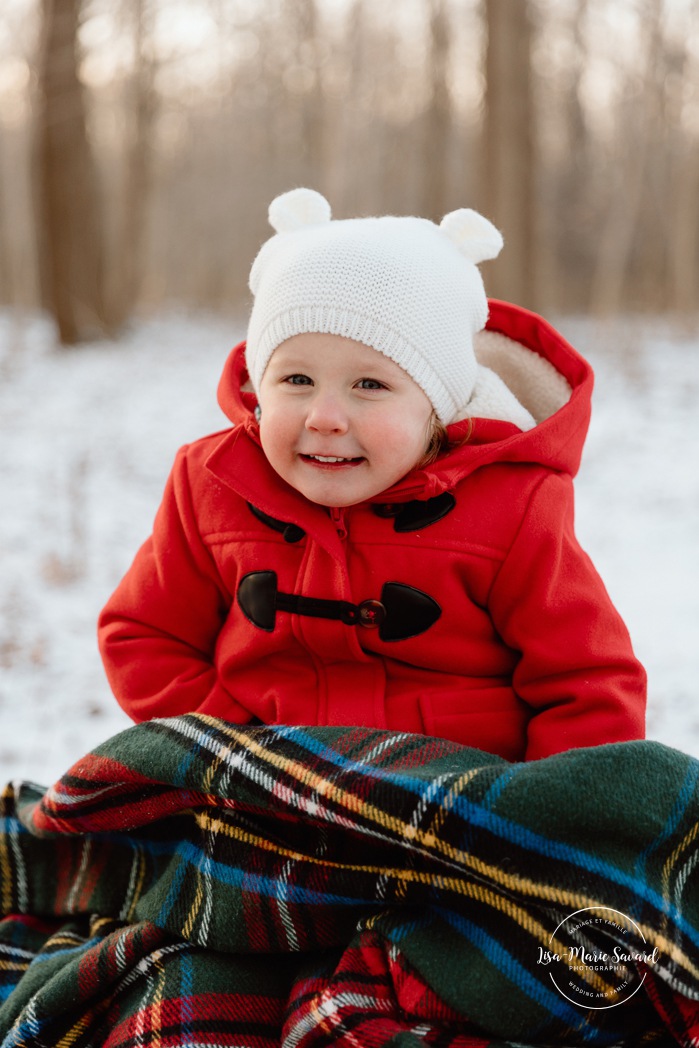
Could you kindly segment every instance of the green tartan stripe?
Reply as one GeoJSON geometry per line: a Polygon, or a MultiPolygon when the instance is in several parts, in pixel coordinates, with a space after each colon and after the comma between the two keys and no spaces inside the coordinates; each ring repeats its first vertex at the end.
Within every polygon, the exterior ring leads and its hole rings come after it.
{"type": "MultiPolygon", "coordinates": [[[[4,791],[0,845],[0,893],[7,932],[0,945],[33,953],[41,963],[7,971],[0,1029],[39,1041],[58,1020],[54,1002],[66,999],[66,1024],[82,1011],[86,1030],[108,1020],[123,1038],[164,1036],[167,1042],[179,1008],[202,1024],[199,1036],[233,1037],[232,1026],[214,1031],[206,1007],[219,975],[236,1002],[234,1024],[245,1021],[251,993],[268,1002],[278,1028],[285,1001],[292,997],[299,1026],[312,1021],[304,996],[292,996],[308,960],[320,954],[331,958],[338,991],[331,998],[344,1026],[371,1035],[350,999],[365,984],[378,1009],[394,977],[410,984],[436,1014],[458,1015],[462,1035],[475,1025],[489,1037],[533,1039],[532,1044],[579,1038],[590,1045],[639,1044],[658,1024],[658,1012],[643,993],[621,1008],[592,1012],[563,999],[535,958],[563,918],[585,906],[617,908],[639,926],[649,948],[659,948],[653,978],[673,993],[699,999],[699,893],[691,874],[697,860],[699,763],[655,743],[631,743],[563,754],[537,763],[516,765],[441,740],[365,729],[238,727],[200,715],[138,725],[99,747],[45,794],[28,785],[4,791]],[[377,936],[392,959],[380,971],[364,970],[377,951],[366,935],[377,936]],[[43,934],[18,920],[21,913],[46,916],[59,922],[43,934]]],[[[588,928],[578,942],[601,950],[615,940],[608,929],[588,928]]],[[[573,975],[582,989],[604,983],[604,975],[573,975]]]]}

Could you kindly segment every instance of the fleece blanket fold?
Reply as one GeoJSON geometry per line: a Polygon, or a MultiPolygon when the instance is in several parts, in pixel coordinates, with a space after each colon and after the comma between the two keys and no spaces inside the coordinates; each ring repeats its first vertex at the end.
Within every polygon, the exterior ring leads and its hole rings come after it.
{"type": "Polygon", "coordinates": [[[28,783],[9,784],[3,793],[0,844],[0,1045],[4,1048],[233,1048],[320,1048],[327,1045],[456,1048],[523,1046],[699,1045],[699,761],[656,743],[637,742],[573,751],[530,764],[514,764],[439,739],[360,728],[240,727],[198,714],[131,727],[86,756],[48,791],[28,783]]]}

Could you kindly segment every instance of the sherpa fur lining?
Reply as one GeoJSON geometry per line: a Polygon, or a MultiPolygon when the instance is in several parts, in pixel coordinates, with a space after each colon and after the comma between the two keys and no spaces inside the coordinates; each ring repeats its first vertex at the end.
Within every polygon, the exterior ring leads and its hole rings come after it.
{"type": "Polygon", "coordinates": [[[474,337],[474,349],[480,367],[475,389],[465,414],[474,417],[496,418],[514,422],[520,429],[527,430],[554,414],[570,399],[571,387],[563,375],[545,358],[518,342],[498,332],[483,330],[474,337]]]}

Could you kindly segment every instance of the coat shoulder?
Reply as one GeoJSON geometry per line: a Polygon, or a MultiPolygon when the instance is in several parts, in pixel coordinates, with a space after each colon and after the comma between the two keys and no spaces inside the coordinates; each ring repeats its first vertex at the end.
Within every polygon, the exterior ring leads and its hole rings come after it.
{"type": "Polygon", "coordinates": [[[494,463],[483,468],[461,481],[454,490],[459,518],[478,521],[479,530],[492,536],[496,546],[504,550],[509,547],[536,493],[548,478],[559,476],[555,471],[537,464],[494,463]]]}

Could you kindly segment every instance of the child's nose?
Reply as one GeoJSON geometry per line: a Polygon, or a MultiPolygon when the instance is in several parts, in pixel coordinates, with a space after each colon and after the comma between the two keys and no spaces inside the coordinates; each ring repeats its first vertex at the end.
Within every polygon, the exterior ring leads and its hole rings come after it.
{"type": "Polygon", "coordinates": [[[306,419],[306,429],[327,433],[334,432],[338,433],[347,431],[348,425],[348,420],[346,412],[337,396],[330,394],[319,394],[313,398],[313,401],[309,408],[306,419]]]}

